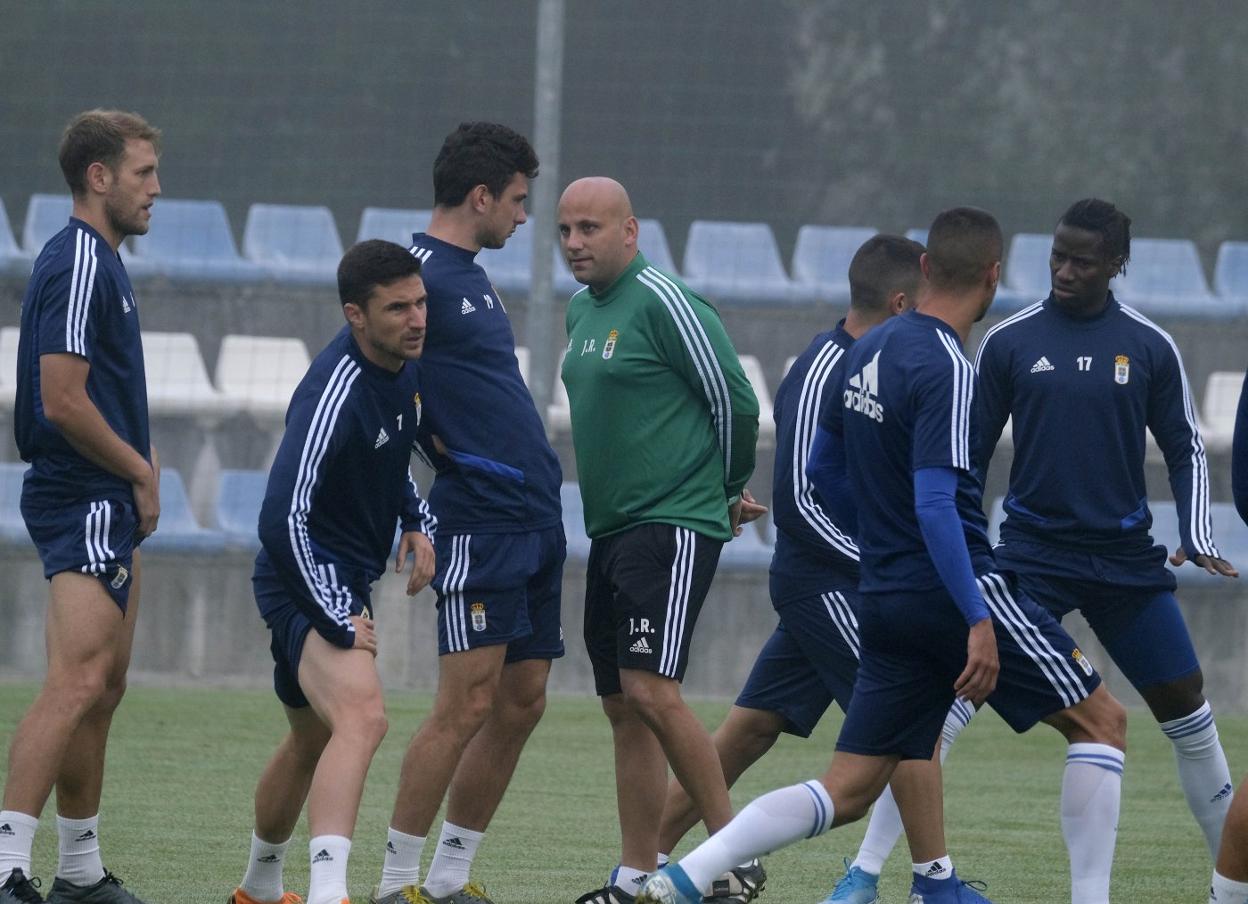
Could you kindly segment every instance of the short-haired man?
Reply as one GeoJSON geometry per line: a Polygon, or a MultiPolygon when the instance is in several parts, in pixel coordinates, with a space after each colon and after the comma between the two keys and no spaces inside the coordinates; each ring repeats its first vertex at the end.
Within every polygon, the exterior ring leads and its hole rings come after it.
{"type": "Polygon", "coordinates": [[[411,551],[416,558],[406,591],[414,595],[432,576],[435,520],[417,493],[408,468],[423,408],[417,366],[425,338],[425,292],[418,262],[398,244],[372,239],[350,247],[339,264],[337,280],[346,326],[313,361],[291,398],[284,435],[270,472],[258,524],[261,543],[253,580],[258,607],[272,635],[275,689],[291,728],[263,772],[255,794],[256,820],[247,872],[230,904],[296,904],[301,898],[283,889],[282,870],[286,849],[305,800],[308,804],[311,876],[308,904],[348,904],[347,861],[367,771],[387,728],[380,680],[375,664],[377,648],[370,586],[384,572],[397,527],[401,527],[396,572],[411,551]]]}
{"type": "Polygon", "coordinates": [[[157,175],[160,132],[134,113],[98,109],[79,114],[67,126],[60,145],[60,166],[74,198],[70,223],[50,239],[37,258],[23,299],[18,357],[15,432],[21,458],[31,463],[23,484],[21,511],[51,584],[46,626],[48,665],[44,686],[13,735],[0,822],[0,903],[42,901],[29,879],[32,841],[41,812],[55,784],[60,858],[48,901],[131,904],[139,900],[101,865],[98,822],[106,744],[112,717],[123,696],[138,608],[140,576],[139,542],[155,530],[159,516],[158,463],[150,443],[144,366],[135,294],[117,249],[127,236],[146,234],[160,186],[157,175]]]}
{"type": "MultiPolygon", "coordinates": [[[[847,485],[857,505],[862,601],[859,615],[862,655],[854,691],[831,765],[823,778],[771,792],[748,805],[730,824],[693,852],[647,880],[637,904],[694,904],[725,867],[860,818],[903,759],[931,759],[949,707],[958,696],[976,704],[987,700],[1017,732],[1045,720],[1070,741],[1062,795],[1063,830],[1071,859],[1073,904],[1107,904],[1118,813],[1126,715],[1053,617],[1013,588],[992,559],[972,456],[977,433],[973,369],[960,350],[972,325],[984,315],[996,293],[1002,246],[1001,230],[992,215],[970,207],[940,213],[931,226],[923,267],[926,280],[915,310],[873,329],[850,350],[841,402],[821,426],[843,437],[847,485]]],[[[923,834],[910,836],[914,868],[910,900],[916,904],[987,901],[957,877],[946,852],[938,799],[911,798],[895,788],[899,808],[926,826],[923,834]]]]}
{"type": "Polygon", "coordinates": [[[481,885],[469,880],[469,870],[484,833],[505,792],[527,738],[543,714],[550,661],[563,655],[560,602],[565,545],[560,504],[561,469],[518,366],[510,320],[500,296],[474,258],[482,248],[501,248],[526,218],[524,204],[539,163],[526,138],[499,123],[464,123],[447,137],[434,163],[434,210],[427,233],[414,235],[410,252],[420,260],[428,297],[430,337],[420,366],[427,399],[420,445],[437,472],[428,500],[441,525],[436,540],[437,564],[439,679],[433,709],[410,742],[403,764],[388,836],[381,880],[373,899],[380,904],[403,904],[414,899],[437,904],[470,904],[488,900],[481,885]],[[420,861],[426,837],[449,786],[447,812],[427,878],[420,884],[420,861]]]}
{"type": "Polygon", "coordinates": [[[1188,560],[1212,574],[1237,578],[1235,568],[1221,557],[1212,537],[1207,461],[1178,347],[1160,327],[1115,298],[1108,285],[1125,268],[1130,256],[1130,219],[1106,200],[1086,199],[1071,205],[1056,225],[1050,260],[1052,293],[987,332],[977,356],[983,429],[980,454],[986,468],[1006,420],[1012,417],[1014,451],[997,560],[1018,575],[1020,588],[1058,618],[1078,608],[1123,674],[1140,693],[1173,746],[1182,788],[1214,858],[1233,790],[1229,771],[1210,706],[1203,696],[1203,673],[1175,597],[1176,578],[1165,566],[1166,550],[1152,542],[1145,478],[1146,428],[1163,450],[1177,507],[1182,544],[1170,560],[1176,567],[1188,560]]]}
{"type": "Polygon", "coordinates": [[[749,501],[744,486],[753,469],[759,406],[716,310],[675,278],[651,266],[637,248],[638,225],[624,188],[612,179],[597,177],[574,181],[564,192],[557,211],[561,247],[575,278],[588,287],[572,297],[567,314],[568,349],[561,373],[570,401],[573,440],[591,545],[587,570],[584,633],[598,692],[613,732],[623,858],[606,886],[579,897],[580,904],[631,904],[642,879],[656,867],[661,814],[653,804],[664,797],[668,764],[712,833],[732,817],[726,785],[713,742],[679,694],[694,628],[723,547],[738,528],[746,505],[748,518],[764,510],[749,501]]]}
{"type": "MultiPolygon", "coordinates": [[[[807,738],[833,700],[845,711],[848,706],[859,661],[858,607],[859,554],[852,528],[836,519],[806,472],[822,408],[840,402],[839,393],[847,350],[870,329],[913,307],[922,278],[920,263],[923,245],[896,235],[876,235],[859,247],[849,266],[850,301],[848,314],[835,328],[818,334],[795,360],[779,386],[775,397],[776,447],[772,500],[775,548],[770,571],[770,594],[780,622],[760,652],[735,705],[713,737],[729,787],[785,733],[807,738]]],[[[670,781],[660,837],[661,862],[698,819],[692,802],[678,782],[670,781]]],[[[713,885],[711,898],[729,901],[750,901],[762,885],[762,867],[736,867],[713,885]]],[[[888,843],[880,864],[901,833],[901,823],[887,789],[873,812],[872,823],[887,822],[888,843]]],[[[958,703],[946,725],[942,755],[966,722],[967,704],[958,703]]],[[[871,873],[859,869],[851,881],[860,886],[880,873],[878,864],[871,873]]]]}

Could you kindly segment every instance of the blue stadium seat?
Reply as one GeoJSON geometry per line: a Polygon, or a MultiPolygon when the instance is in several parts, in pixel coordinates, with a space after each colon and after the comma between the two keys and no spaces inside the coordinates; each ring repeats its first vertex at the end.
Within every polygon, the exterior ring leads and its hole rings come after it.
{"type": "Polygon", "coordinates": [[[531,268],[534,230],[540,227],[530,217],[527,222],[519,226],[501,249],[484,249],[477,255],[476,262],[484,268],[497,290],[502,294],[505,304],[508,293],[528,297],[531,285],[531,268]]]}
{"type": "Polygon", "coordinates": [[[1248,242],[1227,241],[1220,245],[1215,265],[1214,276],[1214,290],[1220,296],[1227,299],[1233,299],[1248,306],[1248,242]]]}
{"type": "Polygon", "coordinates": [[[342,256],[343,248],[332,213],[327,207],[260,204],[253,204],[249,209],[244,231],[243,245],[246,258],[262,265],[273,278],[284,281],[332,283],[335,279],[338,264],[342,256]]]}
{"type": "Polygon", "coordinates": [[[10,545],[21,546],[30,546],[33,554],[33,545],[20,512],[20,502],[24,475],[28,466],[23,462],[15,463],[0,463],[0,542],[10,545]]]}
{"type": "Polygon", "coordinates": [[[769,225],[759,222],[748,223],[699,220],[692,222],[685,251],[683,271],[685,281],[696,291],[703,294],[713,303],[781,303],[814,300],[790,281],[785,271],[774,236],[769,225]]]}
{"type": "Polygon", "coordinates": [[[658,219],[648,218],[638,219],[639,230],[638,241],[638,248],[646,258],[649,263],[668,273],[679,275],[662,223],[658,219]]]}
{"type": "Polygon", "coordinates": [[[849,296],[848,268],[853,257],[862,244],[878,232],[874,228],[863,227],[804,225],[799,230],[792,260],[793,280],[808,289],[812,294],[825,301],[845,302],[849,296]]]}
{"type": "Polygon", "coordinates": [[[586,562],[589,554],[590,540],[586,532],[582,499],[579,484],[565,481],[560,488],[563,526],[567,544],[567,559],[583,563],[586,562]]]}
{"type": "Polygon", "coordinates": [[[27,253],[37,255],[49,239],[67,225],[73,209],[72,199],[70,195],[33,194],[29,200],[22,236],[22,245],[27,253]]]}
{"type": "Polygon", "coordinates": [[[907,230],[904,234],[905,238],[915,241],[926,246],[929,232],[929,228],[912,228],[907,230]]]}
{"type": "Polygon", "coordinates": [[[228,546],[258,551],[260,545],[258,537],[258,519],[267,483],[268,474],[262,470],[241,470],[223,469],[219,475],[215,513],[216,522],[223,535],[228,546]]]}
{"type": "Polygon", "coordinates": [[[726,543],[722,549],[719,566],[722,570],[733,571],[764,571],[769,567],[774,549],[764,538],[758,523],[750,523],[743,526],[742,534],[726,543]]]}
{"type": "Polygon", "coordinates": [[[1049,264],[1052,245],[1052,234],[1041,234],[1019,233],[1012,237],[1004,267],[1004,281],[1007,287],[1025,300],[1025,305],[1046,298],[1051,291],[1051,274],[1049,264]]]}
{"type": "Polygon", "coordinates": [[[138,274],[148,270],[172,277],[221,281],[257,280],[263,277],[264,271],[258,264],[244,259],[238,253],[225,209],[220,202],[199,200],[168,200],[161,198],[155,204],[149,234],[132,238],[134,254],[128,264],[130,271],[138,274]]]}
{"type": "Polygon", "coordinates": [[[178,471],[168,468],[162,468],[160,478],[160,497],[161,513],[157,531],[143,543],[143,549],[163,552],[193,554],[214,554],[225,550],[225,537],[220,531],[207,529],[199,525],[193,516],[185,485],[178,471]]]}
{"type": "Polygon", "coordinates": [[[0,273],[23,274],[27,273],[33,260],[33,255],[25,252],[19,247],[12,231],[10,222],[2,199],[0,199],[0,273]]]}
{"type": "Polygon", "coordinates": [[[357,242],[369,239],[383,239],[409,247],[414,233],[426,231],[432,215],[432,210],[404,209],[366,207],[363,211],[356,240],[357,242]]]}
{"type": "Polygon", "coordinates": [[[1131,243],[1131,255],[1126,274],[1112,280],[1111,287],[1119,299],[1150,317],[1196,317],[1216,319],[1229,319],[1238,316],[1244,310],[1241,303],[1213,295],[1208,288],[1199,255],[1194,243],[1188,240],[1135,238],[1131,243]]]}

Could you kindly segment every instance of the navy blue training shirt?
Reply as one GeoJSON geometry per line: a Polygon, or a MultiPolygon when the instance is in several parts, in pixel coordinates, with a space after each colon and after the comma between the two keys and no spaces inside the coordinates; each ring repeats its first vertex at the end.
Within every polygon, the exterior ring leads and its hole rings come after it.
{"type": "Polygon", "coordinates": [[[262,549],[256,560],[256,576],[277,576],[322,636],[341,647],[353,646],[354,628],[349,621],[351,598],[369,600],[369,585],[384,573],[397,526],[433,537],[438,522],[418,495],[409,471],[410,456],[424,408],[418,366],[410,361],[396,374],[365,359],[346,326],[316,357],[293,394],[286,416],[286,430],[270,472],[258,525],[262,549]]]}
{"type": "Polygon", "coordinates": [[[796,597],[826,591],[828,570],[833,570],[852,582],[858,578],[859,549],[848,527],[838,523],[805,472],[821,413],[828,405],[840,405],[846,351],[855,341],[843,328],[843,319],[835,329],[818,334],[796,359],[781,382],[774,400],[776,439],[772,507],[776,537],[771,572],[786,579],[783,584],[796,597]]]}
{"type": "Polygon", "coordinates": [[[856,342],[848,354],[840,405],[828,406],[822,426],[830,435],[843,435],[849,484],[857,503],[861,571],[860,588],[863,592],[911,592],[933,590],[944,586],[923,537],[915,507],[915,472],[924,469],[953,469],[957,475],[955,501],[974,575],[981,576],[996,571],[982,508],[982,485],[972,470],[972,453],[979,433],[974,402],[975,378],[972,366],[963,355],[958,334],[942,320],[912,310],[875,327],[856,342]]]}
{"type": "Polygon", "coordinates": [[[1180,521],[1180,536],[1190,559],[1199,554],[1219,556],[1212,537],[1207,460],[1179,351],[1169,335],[1134,309],[1118,302],[1111,293],[1105,310],[1089,318],[1077,318],[1061,310],[1050,296],[1000,323],[986,334],[977,355],[982,423],[980,461],[985,471],[1007,418],[1013,417],[1014,454],[1001,536],[1007,547],[1011,539],[1049,544],[1093,553],[1132,556],[1151,549],[1152,516],[1147,503],[1145,477],[1146,429],[1151,431],[1164,455],[1180,521]]]}
{"type": "Polygon", "coordinates": [[[113,431],[150,462],[150,441],[145,373],[138,312],[133,289],[121,259],[100,233],[83,221],[71,217],[68,225],[49,240],[35,261],[22,304],[17,373],[15,436],[22,459],[32,463],[37,486],[51,498],[82,498],[113,494],[130,501],[133,490],[128,481],[83,458],[45,416],[41,399],[40,355],[66,353],[82,356],[90,365],[86,386],[89,397],[113,431]]]}
{"type": "Polygon", "coordinates": [[[518,366],[513,331],[504,305],[472,252],[419,232],[410,250],[423,263],[421,276],[427,292],[427,334],[420,368],[427,401],[419,444],[437,474],[428,499],[443,529],[451,533],[509,533],[542,530],[560,524],[560,466],[518,366]],[[448,450],[445,456],[435,450],[431,436],[437,435],[448,450]]]}

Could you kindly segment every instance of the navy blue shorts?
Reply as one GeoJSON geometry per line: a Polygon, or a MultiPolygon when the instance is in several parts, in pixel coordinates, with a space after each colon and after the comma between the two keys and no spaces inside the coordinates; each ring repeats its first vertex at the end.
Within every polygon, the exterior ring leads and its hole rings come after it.
{"type": "Polygon", "coordinates": [[[28,531],[36,546],[48,580],[60,572],[73,571],[96,576],[122,613],[126,611],[132,580],[132,559],[136,545],[137,515],[131,501],[108,498],[93,500],[67,500],[58,505],[34,504],[29,477],[23,485],[21,512],[28,531]]]}
{"type": "Polygon", "coordinates": [[[565,654],[560,616],[562,575],[567,546],[561,524],[541,531],[512,534],[450,534],[438,530],[435,543],[436,569],[432,584],[438,596],[438,639],[440,655],[491,645],[507,644],[506,662],[534,659],[555,659],[565,654]]]}
{"type": "MultiPolygon", "coordinates": [[[[863,651],[853,695],[836,749],[863,755],[896,755],[908,760],[932,757],[954,695],[953,685],[965,666],[968,627],[950,596],[942,589],[922,593],[863,594],[859,615],[863,651]]],[[[1081,702],[1100,684],[1100,676],[1051,614],[1013,587],[1003,575],[991,574],[979,578],[980,588],[992,615],[1001,666],[996,689],[987,701],[1016,732],[1024,732],[1043,718],[1081,702]]]]}
{"type": "Polygon", "coordinates": [[[1184,678],[1200,669],[1199,661],[1173,591],[1176,577],[1165,566],[1165,547],[1141,549],[1138,555],[1122,556],[1099,555],[1016,539],[998,548],[998,561],[1015,571],[1020,589],[1059,619],[1075,610],[1080,611],[1112,659],[1135,688],[1144,689],[1184,678]]]}
{"type": "MultiPolygon", "coordinates": [[[[309,703],[299,684],[298,674],[302,653],[308,634],[313,628],[312,622],[300,609],[280,579],[275,576],[253,575],[253,587],[259,609],[271,633],[270,649],[274,660],[274,690],[282,703],[292,708],[308,707],[309,703]]],[[[372,614],[368,599],[351,593],[350,614],[371,618],[372,614]]]]}
{"type": "Polygon", "coordinates": [[[857,672],[860,646],[857,613],[860,601],[856,591],[838,590],[777,605],[779,624],[758,655],[743,689],[735,702],[737,706],[780,713],[786,720],[785,731],[804,738],[809,736],[833,700],[844,710],[848,709],[857,672]]]}

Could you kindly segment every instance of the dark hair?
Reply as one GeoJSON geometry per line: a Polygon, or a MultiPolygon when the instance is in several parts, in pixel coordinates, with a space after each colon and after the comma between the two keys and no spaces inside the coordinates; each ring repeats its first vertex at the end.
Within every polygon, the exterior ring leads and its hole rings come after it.
{"type": "Polygon", "coordinates": [[[1126,274],[1126,265],[1130,256],[1130,218],[1109,202],[1094,198],[1086,198],[1073,203],[1060,218],[1058,223],[1100,234],[1102,249],[1110,261],[1120,261],[1119,274],[1126,274]]]}
{"type": "Polygon", "coordinates": [[[86,170],[94,163],[98,162],[115,171],[125,152],[126,142],[131,139],[150,141],[159,154],[161,132],[138,114],[115,110],[94,109],[76,115],[64,129],[58,153],[59,164],[73,196],[82,196],[86,191],[86,170]]]}
{"type": "Polygon", "coordinates": [[[974,287],[983,277],[985,270],[1001,260],[1003,248],[1002,231],[996,219],[986,211],[971,207],[959,207],[944,211],[935,218],[928,232],[927,249],[929,280],[934,287],[944,289],[960,289],[974,287]]]}
{"type": "Polygon", "coordinates": [[[360,242],[350,247],[344,255],[337,269],[338,290],[341,304],[353,304],[364,308],[376,287],[388,285],[421,272],[421,261],[400,245],[384,240],[373,239],[360,242]]]}
{"type": "Polygon", "coordinates": [[[485,122],[463,123],[446,138],[434,162],[434,205],[441,207],[455,207],[462,203],[469,192],[477,185],[484,185],[492,196],[499,197],[516,173],[521,173],[531,180],[538,175],[538,160],[532,147],[522,135],[503,125],[485,122]]]}
{"type": "Polygon", "coordinates": [[[892,295],[899,291],[904,292],[912,299],[922,278],[920,259],[925,250],[922,244],[898,235],[881,234],[869,238],[854,254],[848,270],[851,307],[870,312],[881,312],[892,295]]]}

